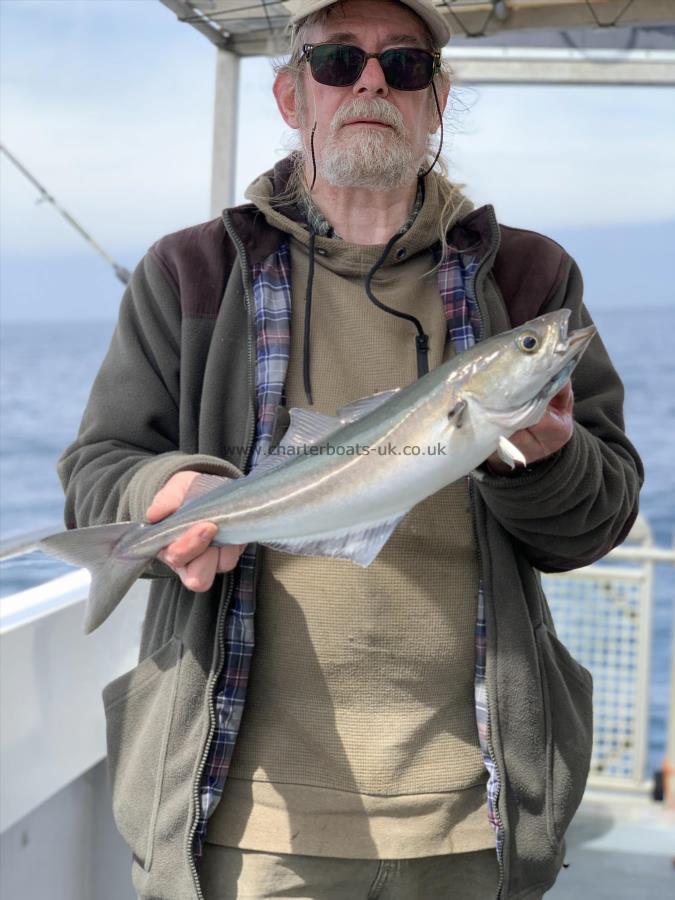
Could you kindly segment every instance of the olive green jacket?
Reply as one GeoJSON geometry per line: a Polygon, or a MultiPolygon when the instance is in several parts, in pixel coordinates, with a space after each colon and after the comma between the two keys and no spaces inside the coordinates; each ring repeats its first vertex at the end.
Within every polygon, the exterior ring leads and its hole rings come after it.
{"type": "MultiPolygon", "coordinates": [[[[592,743],[591,678],[556,639],[538,571],[563,571],[591,563],[624,538],[636,516],[642,464],[623,431],[622,386],[598,337],[594,340],[573,377],[576,427],[571,441],[554,456],[509,478],[482,474],[472,480],[472,503],[486,599],[487,669],[491,751],[501,782],[497,811],[504,835],[499,898],[538,898],[553,882],[564,858],[564,834],[584,791],[592,743]]],[[[285,235],[269,226],[255,207],[248,205],[224,212],[222,218],[162,238],[141,261],[124,296],[112,344],[93,387],[78,438],[64,453],[59,468],[67,493],[66,522],[71,527],[142,518],[156,491],[177,471],[190,468],[228,476],[246,469],[255,426],[255,331],[251,285],[251,267],[273,253],[285,235]]],[[[202,896],[191,848],[198,808],[200,779],[213,729],[212,693],[223,663],[222,638],[231,578],[220,576],[209,593],[196,596],[155,562],[138,666],[109,685],[104,692],[114,812],[118,828],[133,851],[133,880],[140,898],[191,900],[202,896]]],[[[480,259],[474,286],[486,337],[561,306],[571,308],[570,330],[588,324],[579,270],[560,245],[536,233],[499,226],[489,205],[472,212],[452,227],[448,242],[480,259]]]]}

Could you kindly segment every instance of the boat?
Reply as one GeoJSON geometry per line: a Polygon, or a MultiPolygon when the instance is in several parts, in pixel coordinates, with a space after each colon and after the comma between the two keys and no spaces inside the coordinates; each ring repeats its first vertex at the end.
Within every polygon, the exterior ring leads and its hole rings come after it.
{"type": "MultiPolygon", "coordinates": [[[[136,664],[148,585],[138,581],[112,617],[87,638],[81,630],[90,576],[78,569],[3,598],[0,604],[0,748],[2,752],[0,857],[0,894],[9,900],[133,900],[129,852],[113,825],[106,771],[105,729],[100,694],[104,685],[136,664]]],[[[675,548],[655,544],[648,521],[640,516],[625,544],[591,567],[543,579],[559,635],[572,654],[594,674],[595,741],[587,792],[567,837],[567,864],[549,895],[556,900],[650,899],[672,895],[675,879],[675,646],[671,649],[667,736],[662,765],[655,773],[647,768],[650,734],[649,699],[656,593],[673,585],[675,548]]],[[[465,83],[675,84],[675,5],[667,0],[451,0],[441,3],[457,36],[452,65],[465,83]]],[[[182,23],[197,30],[217,48],[212,197],[214,216],[233,198],[239,61],[244,55],[278,55],[291,4],[253,0],[160,0],[182,23]]],[[[22,534],[0,544],[0,560],[31,552],[42,533],[22,534]]]]}

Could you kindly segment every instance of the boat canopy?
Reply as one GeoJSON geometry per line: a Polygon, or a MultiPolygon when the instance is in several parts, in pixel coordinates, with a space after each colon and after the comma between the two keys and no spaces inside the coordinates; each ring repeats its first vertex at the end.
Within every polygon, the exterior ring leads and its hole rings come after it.
{"type": "MultiPolygon", "coordinates": [[[[675,85],[675,0],[432,0],[446,20],[453,35],[444,53],[456,83],[531,84],[675,85]]],[[[299,0],[160,0],[182,22],[202,33],[218,50],[217,58],[211,208],[213,216],[234,199],[234,161],[236,157],[239,62],[242,57],[259,56],[277,57],[286,52],[288,22],[299,0]]]]}
{"type": "MultiPolygon", "coordinates": [[[[483,46],[512,47],[534,46],[564,49],[675,50],[675,4],[670,0],[434,0],[434,4],[446,19],[453,35],[450,47],[483,46]]],[[[285,31],[290,17],[299,4],[297,0],[160,0],[182,21],[197,29],[216,45],[239,56],[273,56],[283,52],[285,31]]]]}

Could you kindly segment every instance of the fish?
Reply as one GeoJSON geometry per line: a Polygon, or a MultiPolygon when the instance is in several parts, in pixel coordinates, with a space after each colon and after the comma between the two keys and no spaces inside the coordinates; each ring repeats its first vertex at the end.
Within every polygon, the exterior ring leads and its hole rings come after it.
{"type": "Polygon", "coordinates": [[[512,467],[527,464],[523,455],[509,439],[517,431],[538,423],[551,399],[567,381],[597,330],[591,325],[568,334],[570,310],[560,308],[474,345],[405,387],[354,401],[330,416],[304,409],[290,409],[290,426],[276,449],[262,456],[249,474],[235,480],[204,474],[196,478],[184,503],[177,511],[157,523],[120,523],[73,529],[46,537],[38,543],[41,550],[89,570],[92,577],[84,627],[88,634],[106,619],[155,556],[196,522],[207,521],[218,524],[215,545],[256,543],[291,553],[333,557],[366,566],[374,560],[401,519],[419,502],[452,482],[473,472],[495,451],[512,467]]]}

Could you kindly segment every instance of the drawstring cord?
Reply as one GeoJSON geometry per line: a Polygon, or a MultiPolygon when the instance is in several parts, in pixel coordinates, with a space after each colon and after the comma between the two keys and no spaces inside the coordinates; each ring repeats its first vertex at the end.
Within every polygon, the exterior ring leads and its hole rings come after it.
{"type": "Polygon", "coordinates": [[[314,253],[316,234],[310,225],[308,251],[309,255],[307,280],[305,300],[304,332],[303,337],[303,380],[306,399],[309,406],[313,406],[313,401],[311,389],[310,364],[310,338],[312,294],[314,274],[314,253]]]}
{"type": "MultiPolygon", "coordinates": [[[[428,373],[429,367],[428,355],[429,351],[429,338],[418,319],[414,316],[389,307],[376,298],[372,290],[372,281],[377,271],[384,263],[395,242],[401,236],[397,233],[387,243],[380,258],[370,270],[365,280],[365,291],[370,301],[381,310],[411,322],[418,332],[415,337],[417,372],[419,378],[428,373]]],[[[309,262],[305,301],[305,310],[303,344],[303,379],[305,395],[308,405],[313,405],[311,386],[310,361],[311,311],[314,272],[314,251],[316,234],[310,226],[309,241],[309,262]]],[[[419,178],[423,180],[433,169],[442,151],[444,136],[443,118],[435,85],[432,80],[431,86],[440,123],[440,139],[438,149],[433,161],[426,171],[420,174],[419,178]]],[[[315,119],[310,138],[310,144],[313,176],[309,191],[314,190],[317,174],[314,139],[317,123],[315,119]]]]}
{"type": "Polygon", "coordinates": [[[444,139],[444,133],[443,116],[441,110],[435,85],[432,80],[431,85],[440,124],[440,139],[437,151],[433,161],[425,172],[421,173],[419,177],[424,178],[431,172],[439,158],[442,150],[444,139]]]}
{"type": "MultiPolygon", "coordinates": [[[[310,144],[312,164],[313,175],[311,185],[309,189],[310,193],[313,189],[315,185],[317,175],[317,171],[315,153],[315,148],[314,139],[317,126],[316,119],[311,132],[310,140],[310,144]]],[[[438,106],[438,100],[437,103],[438,106]]]]}
{"type": "Polygon", "coordinates": [[[371,269],[366,277],[364,287],[369,300],[378,308],[388,313],[411,322],[417,330],[417,334],[415,338],[418,379],[429,372],[428,355],[429,337],[425,332],[419,320],[413,315],[389,307],[382,302],[373,294],[371,285],[374,276],[377,271],[384,263],[394,244],[401,235],[397,233],[386,244],[381,256],[371,269]]]}
{"type": "MultiPolygon", "coordinates": [[[[387,243],[380,257],[367,274],[364,285],[366,293],[369,299],[375,306],[383,311],[408,321],[414,325],[417,331],[415,339],[417,368],[418,378],[429,372],[428,356],[429,338],[418,319],[411,314],[400,311],[387,306],[376,297],[372,290],[372,281],[377,271],[384,263],[393,246],[400,236],[396,234],[387,243]]],[[[308,251],[309,255],[307,283],[306,287],[303,344],[303,382],[306,399],[309,406],[313,406],[313,399],[311,385],[310,358],[311,330],[311,316],[314,274],[316,234],[310,226],[308,251]]]]}

